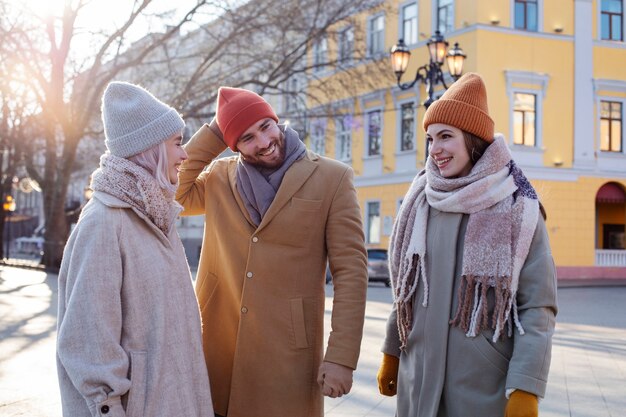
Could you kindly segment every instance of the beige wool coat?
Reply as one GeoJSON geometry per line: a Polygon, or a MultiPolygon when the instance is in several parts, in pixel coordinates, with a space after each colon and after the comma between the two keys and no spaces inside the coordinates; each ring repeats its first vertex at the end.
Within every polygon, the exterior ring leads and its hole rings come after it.
{"type": "MultiPolygon", "coordinates": [[[[383,352],[400,357],[397,391],[397,417],[494,417],[503,415],[506,404],[506,390],[519,389],[544,397],[551,357],[552,338],[557,310],[556,275],[544,220],[540,216],[526,261],[520,273],[517,301],[520,321],[525,331],[525,335],[520,335],[514,325],[511,338],[505,336],[496,343],[492,342],[493,330],[489,327],[475,337],[467,337],[462,330],[449,324],[458,307],[457,291],[460,284],[465,235],[469,216],[459,213],[442,212],[431,207],[429,212],[425,269],[427,273],[429,286],[428,305],[423,307],[423,280],[420,279],[413,303],[413,326],[408,337],[406,348],[401,354],[395,307],[389,319],[383,352]]],[[[495,303],[490,292],[489,317],[495,303]]]]}
{"type": "Polygon", "coordinates": [[[185,147],[190,158],[181,166],[177,199],[184,207],[183,215],[204,215],[206,223],[196,288],[202,313],[204,349],[216,413],[230,417],[320,417],[323,413],[323,396],[316,380],[321,359],[356,369],[363,327],[367,282],[367,273],[362,224],[356,193],[352,181],[352,171],[348,166],[310,152],[288,169],[272,204],[258,227],[253,224],[236,187],[236,169],[238,157],[215,159],[226,147],[206,124],[199,130],[185,147]],[[325,304],[325,270],[328,257],[334,280],[334,296],[332,312],[332,332],[323,358],[323,327],[325,304]]]}
{"type": "Polygon", "coordinates": [[[173,417],[213,417],[208,376],[203,364],[200,315],[183,247],[174,224],[179,208],[172,208],[169,233],[165,234],[140,211],[110,194],[97,191],[82,212],[80,218],[67,243],[58,279],[58,306],[57,366],[64,417],[173,417]]]}

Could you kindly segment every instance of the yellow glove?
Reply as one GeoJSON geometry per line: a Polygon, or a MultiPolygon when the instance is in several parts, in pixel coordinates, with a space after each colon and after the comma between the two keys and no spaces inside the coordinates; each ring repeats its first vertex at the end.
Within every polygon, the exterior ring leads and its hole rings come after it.
{"type": "Polygon", "coordinates": [[[536,395],[520,390],[515,390],[510,396],[505,409],[505,417],[538,417],[538,400],[536,395]]]}
{"type": "Polygon", "coordinates": [[[397,389],[397,381],[399,362],[399,358],[395,356],[384,353],[382,362],[377,375],[379,391],[382,395],[388,396],[392,396],[396,395],[397,389]]]}

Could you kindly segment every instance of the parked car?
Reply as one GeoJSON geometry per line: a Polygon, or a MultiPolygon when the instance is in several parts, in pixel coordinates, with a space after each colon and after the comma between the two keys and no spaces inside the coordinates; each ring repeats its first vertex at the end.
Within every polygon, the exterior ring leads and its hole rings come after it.
{"type": "Polygon", "coordinates": [[[388,288],[390,285],[390,278],[388,266],[388,255],[386,249],[367,249],[367,255],[368,277],[369,282],[383,282],[388,288]]]}
{"type": "MultiPolygon", "coordinates": [[[[388,258],[386,249],[367,249],[367,256],[368,278],[368,282],[379,282],[384,283],[388,288],[390,285],[390,280],[388,266],[388,258]]],[[[329,284],[332,280],[332,276],[328,265],[327,264],[326,273],[326,284],[329,284]]]]}

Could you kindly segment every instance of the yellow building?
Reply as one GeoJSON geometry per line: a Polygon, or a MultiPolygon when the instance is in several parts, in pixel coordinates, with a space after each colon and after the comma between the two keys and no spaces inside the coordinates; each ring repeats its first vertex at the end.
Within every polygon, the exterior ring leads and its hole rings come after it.
{"type": "MultiPolygon", "coordinates": [[[[464,71],[482,74],[487,86],[490,112],[498,132],[505,134],[515,159],[537,190],[548,214],[547,224],[559,278],[603,278],[626,277],[626,257],[624,230],[626,219],[626,65],[626,0],[422,0],[398,2],[382,2],[312,46],[310,59],[315,62],[342,60],[356,48],[365,48],[368,59],[352,62],[350,67],[332,64],[310,82],[346,82],[354,71],[367,72],[382,65],[388,66],[388,75],[374,88],[362,88],[356,95],[318,97],[307,104],[312,114],[324,106],[324,117],[310,117],[308,142],[312,149],[352,165],[365,224],[367,242],[370,247],[387,247],[392,225],[400,203],[414,176],[423,167],[426,156],[426,145],[421,125],[427,93],[422,82],[407,90],[398,88],[389,61],[389,50],[401,37],[412,53],[408,69],[402,78],[403,82],[412,81],[418,67],[429,62],[426,41],[438,28],[451,45],[458,43],[466,54],[464,71]]],[[[434,96],[444,92],[440,83],[434,96]]],[[[453,81],[449,76],[445,80],[448,85],[453,81]]]]}

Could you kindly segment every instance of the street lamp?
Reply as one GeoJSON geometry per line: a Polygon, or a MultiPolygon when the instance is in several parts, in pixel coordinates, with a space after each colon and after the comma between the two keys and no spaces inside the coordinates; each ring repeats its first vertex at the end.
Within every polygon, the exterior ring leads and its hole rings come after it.
{"type": "Polygon", "coordinates": [[[444,75],[441,68],[445,59],[447,60],[448,68],[450,74],[455,81],[462,75],[464,59],[467,57],[456,42],[453,48],[448,51],[448,43],[438,30],[427,42],[426,45],[429,51],[429,63],[421,66],[417,68],[415,78],[411,83],[401,83],[401,78],[408,66],[410,55],[410,51],[402,39],[399,39],[398,43],[391,48],[391,64],[397,78],[397,84],[400,89],[405,90],[412,88],[419,80],[426,85],[428,96],[427,100],[423,103],[426,108],[435,101],[434,94],[434,87],[439,82],[447,89],[448,87],[444,80],[444,75]]]}
{"type": "Polygon", "coordinates": [[[6,236],[5,241],[5,254],[6,254],[5,258],[8,260],[10,255],[10,251],[9,247],[10,241],[10,218],[11,214],[15,211],[16,207],[16,203],[11,195],[7,195],[3,204],[3,209],[5,213],[6,236]]]}

